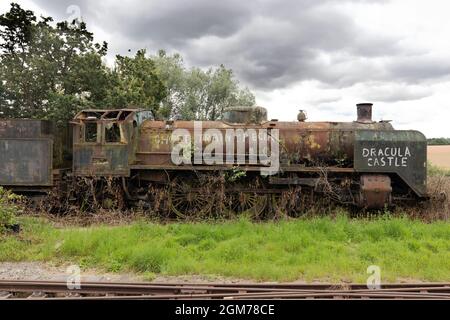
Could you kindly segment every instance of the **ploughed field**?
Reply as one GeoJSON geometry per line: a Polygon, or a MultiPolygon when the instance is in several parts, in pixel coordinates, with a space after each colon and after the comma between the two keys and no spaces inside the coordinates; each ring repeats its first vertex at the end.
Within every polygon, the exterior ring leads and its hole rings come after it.
{"type": "Polygon", "coordinates": [[[450,145],[444,145],[440,146],[428,146],[428,161],[432,163],[433,165],[446,169],[450,169],[450,145]]]}

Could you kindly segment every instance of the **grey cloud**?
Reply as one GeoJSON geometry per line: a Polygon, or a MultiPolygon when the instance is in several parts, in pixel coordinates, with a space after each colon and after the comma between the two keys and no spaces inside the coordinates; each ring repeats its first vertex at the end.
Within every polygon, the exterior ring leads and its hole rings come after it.
{"type": "Polygon", "coordinates": [[[81,15],[84,17],[88,16],[89,18],[93,18],[93,14],[96,10],[95,6],[91,6],[96,3],[91,1],[85,0],[77,0],[73,1],[69,0],[54,1],[50,0],[33,0],[33,2],[43,9],[56,20],[65,20],[69,18],[72,12],[68,12],[69,7],[74,5],[79,7],[81,15]]]}
{"type": "Polygon", "coordinates": [[[450,61],[447,56],[434,56],[430,54],[424,54],[422,55],[413,56],[391,61],[389,64],[389,68],[391,73],[391,77],[402,79],[409,82],[417,82],[425,79],[437,79],[450,76],[450,61]]]}
{"type": "Polygon", "coordinates": [[[422,86],[401,84],[395,83],[386,83],[382,84],[374,85],[367,84],[362,91],[361,95],[362,99],[369,101],[384,102],[392,102],[403,101],[418,100],[427,97],[431,96],[433,92],[430,88],[422,86]]]}
{"type": "Polygon", "coordinates": [[[132,0],[128,1],[119,1],[97,2],[82,0],[64,0],[56,2],[48,0],[35,0],[34,2],[45,8],[62,20],[67,17],[66,10],[71,5],[77,5],[80,9],[83,17],[88,24],[95,24],[113,33],[121,34],[138,42],[150,40],[161,45],[179,45],[192,39],[208,35],[215,35],[221,37],[228,36],[238,31],[241,26],[246,23],[251,16],[251,3],[235,0],[221,2],[208,0],[180,1],[175,0],[145,1],[132,0]]]}
{"type": "MultiPolygon", "coordinates": [[[[234,70],[238,77],[253,88],[264,90],[287,87],[296,82],[307,80],[315,80],[335,88],[350,87],[358,83],[374,81],[401,81],[407,83],[415,83],[450,75],[450,64],[445,57],[434,58],[425,56],[407,57],[398,39],[388,34],[373,34],[355,23],[355,19],[343,9],[341,0],[291,0],[287,1],[265,0],[248,1],[236,0],[224,1],[198,0],[184,1],[166,0],[144,1],[125,1],[113,0],[109,1],[65,0],[60,1],[34,0],[35,3],[59,19],[67,18],[66,8],[70,5],[78,5],[86,22],[112,35],[110,42],[111,54],[123,53],[130,49],[147,48],[153,51],[161,48],[180,52],[188,63],[206,67],[223,63],[234,70]]],[[[376,3],[383,5],[384,0],[345,0],[345,2],[376,3]]],[[[405,99],[413,94],[407,91],[403,96],[396,94],[400,98],[405,99]]],[[[395,94],[390,94],[391,98],[387,97],[381,99],[395,99],[395,94]]]]}
{"type": "Polygon", "coordinates": [[[370,52],[371,57],[383,56],[400,52],[397,42],[388,37],[384,38],[378,35],[360,35],[360,30],[349,16],[315,2],[316,6],[311,6],[301,11],[292,10],[289,19],[281,20],[273,19],[278,15],[275,8],[272,15],[254,18],[236,34],[226,39],[205,38],[201,41],[195,41],[188,44],[185,49],[194,62],[207,65],[219,60],[234,68],[245,81],[260,88],[266,88],[285,87],[291,83],[306,80],[316,80],[342,86],[348,86],[360,81],[365,81],[367,76],[367,68],[361,68],[368,61],[364,61],[359,65],[352,63],[367,50],[371,41],[375,42],[377,49],[370,52]],[[334,62],[345,66],[339,68],[334,62]]]}
{"type": "MultiPolygon", "coordinates": [[[[318,105],[331,103],[340,101],[342,99],[341,96],[335,95],[331,95],[333,96],[328,96],[320,97],[308,100],[307,103],[314,105],[318,105]]],[[[329,106],[325,105],[325,108],[329,106]]]]}
{"type": "Polygon", "coordinates": [[[356,114],[356,110],[357,109],[352,106],[347,106],[343,107],[336,104],[322,104],[317,107],[317,109],[324,112],[331,115],[329,116],[331,117],[335,117],[337,116],[346,117],[350,118],[355,116],[356,114]]]}

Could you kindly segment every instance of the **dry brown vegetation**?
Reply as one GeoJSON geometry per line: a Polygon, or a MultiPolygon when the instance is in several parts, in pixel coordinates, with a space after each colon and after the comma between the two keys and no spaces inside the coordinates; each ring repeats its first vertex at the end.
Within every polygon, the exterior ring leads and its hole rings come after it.
{"type": "Polygon", "coordinates": [[[428,191],[429,199],[413,206],[399,208],[395,211],[399,212],[402,211],[410,217],[420,219],[425,221],[446,220],[450,220],[450,176],[443,174],[439,174],[437,175],[430,175],[428,178],[428,191]]]}
{"type": "MultiPolygon", "coordinates": [[[[81,225],[104,224],[114,225],[130,222],[141,219],[163,223],[174,222],[176,218],[163,215],[155,209],[143,208],[125,209],[122,202],[120,206],[114,203],[118,198],[113,195],[117,193],[109,182],[100,189],[105,190],[99,198],[94,197],[95,192],[85,192],[94,188],[88,184],[79,185],[75,194],[87,194],[82,198],[82,207],[67,203],[56,195],[52,195],[40,203],[35,210],[25,210],[27,215],[45,216],[59,225],[81,225]],[[111,200],[113,204],[106,209],[97,204],[106,202],[111,200]]],[[[430,164],[428,168],[428,189],[429,199],[400,206],[384,210],[366,212],[360,209],[348,206],[343,208],[335,203],[336,197],[325,197],[318,199],[299,213],[294,216],[285,212],[279,212],[261,217],[261,220],[289,220],[295,217],[311,218],[323,216],[333,217],[347,211],[349,216],[364,218],[374,217],[382,215],[405,216],[415,219],[419,219],[423,221],[450,220],[450,176],[449,171],[430,164]]],[[[213,218],[209,217],[183,219],[189,221],[223,220],[237,218],[239,215],[232,215],[227,217],[223,216],[213,218]]]]}
{"type": "Polygon", "coordinates": [[[432,209],[435,213],[437,218],[450,219],[450,176],[446,175],[430,176],[428,182],[428,187],[432,209]]]}

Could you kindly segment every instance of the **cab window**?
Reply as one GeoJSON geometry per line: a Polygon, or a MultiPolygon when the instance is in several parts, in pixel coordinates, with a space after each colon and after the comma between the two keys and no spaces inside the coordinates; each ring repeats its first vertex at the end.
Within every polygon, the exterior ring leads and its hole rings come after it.
{"type": "Polygon", "coordinates": [[[97,123],[93,122],[86,122],[85,125],[85,130],[84,141],[87,142],[97,142],[97,123]]]}
{"type": "Polygon", "coordinates": [[[110,123],[112,124],[107,124],[105,127],[105,142],[108,143],[117,143],[121,141],[120,136],[120,129],[117,123],[110,123]]]}

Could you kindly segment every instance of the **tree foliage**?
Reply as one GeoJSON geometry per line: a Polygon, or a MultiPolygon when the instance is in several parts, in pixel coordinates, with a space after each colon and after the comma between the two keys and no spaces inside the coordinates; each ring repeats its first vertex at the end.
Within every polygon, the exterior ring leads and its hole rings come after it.
{"type": "Polygon", "coordinates": [[[161,113],[163,117],[167,117],[190,120],[217,120],[222,116],[224,108],[235,105],[247,106],[251,106],[255,104],[255,97],[247,88],[241,89],[231,69],[227,69],[222,65],[216,68],[208,68],[206,71],[196,67],[189,69],[185,67],[182,57],[178,54],[171,55],[167,55],[165,51],[160,50],[157,55],[153,57],[159,76],[168,88],[167,96],[162,101],[161,113]]]}
{"type": "Polygon", "coordinates": [[[61,126],[65,126],[78,110],[85,108],[116,108],[137,107],[151,110],[156,118],[215,120],[220,118],[225,107],[232,105],[253,105],[255,101],[253,94],[247,89],[241,89],[231,70],[221,66],[204,70],[197,68],[186,68],[180,54],[168,55],[162,50],[153,56],[147,56],[145,50],[140,50],[132,57],[116,55],[114,66],[110,68],[103,61],[108,49],[107,43],[99,44],[94,42],[93,34],[87,30],[86,23],[78,21],[54,23],[51,17],[36,17],[32,11],[23,9],[18,4],[12,3],[9,11],[0,16],[0,117],[53,119],[61,126]]]}
{"type": "Polygon", "coordinates": [[[126,57],[120,55],[116,56],[116,61],[115,66],[111,73],[114,84],[108,94],[108,106],[116,108],[120,108],[124,106],[131,107],[139,107],[151,110],[155,117],[159,117],[159,109],[161,102],[166,96],[166,87],[157,75],[155,64],[152,59],[146,57],[146,50],[139,50],[136,54],[134,58],[126,57]]]}
{"type": "Polygon", "coordinates": [[[450,138],[446,138],[440,137],[442,138],[432,138],[428,139],[428,145],[450,145],[450,138]]]}
{"type": "Polygon", "coordinates": [[[0,48],[6,52],[11,53],[19,51],[24,52],[28,43],[30,43],[36,20],[36,17],[32,11],[28,10],[23,10],[17,3],[12,3],[10,11],[0,16],[0,24],[3,28],[0,31],[0,36],[4,41],[0,44],[0,48]]]}
{"type": "Polygon", "coordinates": [[[87,106],[97,106],[106,96],[108,77],[107,70],[100,59],[106,54],[107,44],[100,45],[93,43],[93,35],[86,29],[86,25],[82,22],[74,21],[72,23],[62,22],[52,25],[53,18],[47,17],[42,17],[38,20],[31,11],[22,9],[18,4],[12,4],[9,12],[0,16],[1,36],[2,40],[1,44],[0,73],[2,81],[1,96],[1,108],[2,116],[11,117],[46,118],[67,122],[78,109],[87,106]]]}

